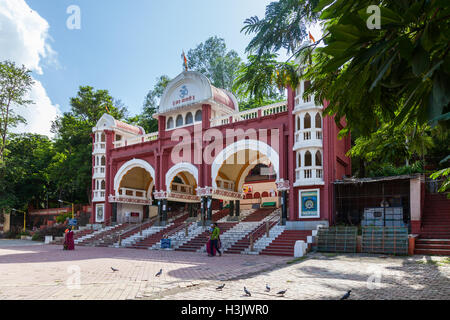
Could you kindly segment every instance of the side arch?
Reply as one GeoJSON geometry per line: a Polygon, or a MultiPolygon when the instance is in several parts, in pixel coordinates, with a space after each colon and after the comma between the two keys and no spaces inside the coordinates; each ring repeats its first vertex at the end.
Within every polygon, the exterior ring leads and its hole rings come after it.
{"type": "MultiPolygon", "coordinates": [[[[134,168],[139,167],[147,171],[150,175],[152,179],[152,181],[149,187],[149,190],[151,190],[154,184],[155,178],[155,171],[154,169],[147,161],[139,159],[134,159],[129,161],[122,165],[116,174],[114,180],[114,191],[117,192],[120,186],[120,184],[123,178],[127,173],[129,171],[134,168]]],[[[151,197],[150,193],[149,196],[151,197]]]]}

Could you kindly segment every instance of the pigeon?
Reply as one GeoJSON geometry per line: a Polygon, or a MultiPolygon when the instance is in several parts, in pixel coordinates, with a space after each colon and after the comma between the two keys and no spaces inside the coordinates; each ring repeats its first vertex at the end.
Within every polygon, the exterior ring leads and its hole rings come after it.
{"type": "Polygon", "coordinates": [[[279,295],[284,296],[285,292],[286,294],[287,289],[282,291],[281,291],[277,293],[279,295]]]}
{"type": "Polygon", "coordinates": [[[270,292],[270,288],[271,289],[267,283],[266,285],[266,290],[264,291],[269,292],[270,292]]]}
{"type": "Polygon", "coordinates": [[[350,290],[339,300],[345,300],[349,298],[350,296],[351,290],[350,290]]]}
{"type": "Polygon", "coordinates": [[[111,266],[111,270],[114,272],[120,271],[119,270],[112,267],[111,266]]]}
{"type": "Polygon", "coordinates": [[[216,290],[221,291],[225,286],[225,284],[222,285],[216,288],[216,290]]]}
{"type": "Polygon", "coordinates": [[[251,296],[251,293],[245,288],[247,287],[244,287],[244,291],[246,295],[247,296],[251,296]]]}
{"type": "Polygon", "coordinates": [[[155,276],[155,277],[159,277],[162,273],[162,269],[160,269],[160,270],[155,276]]]}

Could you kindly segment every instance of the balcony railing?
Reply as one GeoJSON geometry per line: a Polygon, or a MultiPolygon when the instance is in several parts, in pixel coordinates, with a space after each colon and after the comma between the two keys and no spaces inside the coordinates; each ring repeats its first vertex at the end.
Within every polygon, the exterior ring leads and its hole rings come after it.
{"type": "Polygon", "coordinates": [[[212,119],[210,123],[211,127],[214,127],[248,120],[280,113],[287,111],[287,101],[282,102],[245,111],[229,115],[219,117],[212,119]]]}
{"type": "Polygon", "coordinates": [[[94,152],[104,152],[106,149],[106,142],[98,142],[94,143],[94,152]]]}
{"type": "Polygon", "coordinates": [[[154,141],[158,139],[158,132],[154,132],[146,135],[139,136],[134,138],[116,141],[114,143],[114,148],[118,148],[142,143],[152,141],[154,141]]]}
{"type": "Polygon", "coordinates": [[[96,201],[104,201],[105,199],[105,194],[106,194],[105,190],[94,190],[93,195],[93,199],[94,203],[96,201]]]}
{"type": "Polygon", "coordinates": [[[106,167],[104,166],[98,166],[94,167],[94,175],[103,176],[104,176],[106,171],[106,167]]]}
{"type": "Polygon", "coordinates": [[[171,192],[176,193],[180,193],[193,195],[193,187],[188,185],[177,183],[172,183],[171,186],[171,192]]]}
{"type": "Polygon", "coordinates": [[[323,180],[323,167],[319,166],[311,167],[313,166],[309,167],[305,167],[297,168],[296,171],[296,182],[299,183],[304,182],[310,180],[323,180]]]}
{"type": "Polygon", "coordinates": [[[120,188],[118,194],[120,195],[118,196],[136,199],[146,199],[147,193],[145,190],[136,189],[126,188],[120,188]]]}
{"type": "Polygon", "coordinates": [[[235,183],[233,181],[221,179],[222,180],[217,180],[217,187],[225,190],[234,191],[235,189],[235,183]]]}

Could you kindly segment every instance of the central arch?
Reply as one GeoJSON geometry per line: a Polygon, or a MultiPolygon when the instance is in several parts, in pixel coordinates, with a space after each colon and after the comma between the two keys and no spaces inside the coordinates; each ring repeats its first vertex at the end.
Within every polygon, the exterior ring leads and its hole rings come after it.
{"type": "Polygon", "coordinates": [[[241,164],[241,172],[236,183],[236,191],[240,192],[241,191],[247,175],[250,170],[255,167],[257,158],[261,155],[268,160],[272,164],[278,181],[279,177],[279,155],[272,147],[264,142],[256,140],[240,140],[230,145],[220,152],[214,160],[211,167],[212,183],[212,187],[217,188],[217,180],[220,175],[220,170],[229,158],[240,152],[248,150],[254,151],[253,157],[249,157],[249,164],[241,164]]]}
{"type": "MultiPolygon", "coordinates": [[[[153,167],[147,162],[143,160],[139,159],[134,159],[129,161],[122,165],[116,174],[114,180],[114,190],[117,195],[118,190],[123,179],[127,174],[130,170],[137,168],[141,168],[148,172],[150,176],[151,180],[149,187],[147,191],[151,191],[154,184],[155,176],[155,171],[153,167]]],[[[148,192],[148,196],[151,200],[151,192],[148,192]]]]}

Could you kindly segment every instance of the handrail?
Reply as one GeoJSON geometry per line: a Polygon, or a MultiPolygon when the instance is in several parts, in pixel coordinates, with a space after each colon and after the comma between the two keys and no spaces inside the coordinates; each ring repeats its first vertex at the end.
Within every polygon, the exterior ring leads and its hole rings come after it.
{"type": "Polygon", "coordinates": [[[167,238],[173,235],[186,228],[190,226],[193,222],[189,222],[191,223],[183,223],[179,225],[179,226],[165,234],[164,233],[164,238],[167,238]]]}

